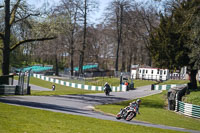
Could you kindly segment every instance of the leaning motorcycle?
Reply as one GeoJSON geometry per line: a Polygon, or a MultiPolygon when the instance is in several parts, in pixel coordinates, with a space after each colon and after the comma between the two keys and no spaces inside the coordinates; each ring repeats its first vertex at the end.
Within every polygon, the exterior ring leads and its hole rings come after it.
{"type": "Polygon", "coordinates": [[[119,113],[117,114],[116,119],[118,119],[118,120],[122,118],[126,120],[127,121],[131,121],[135,116],[136,118],[136,107],[129,107],[131,106],[127,107],[126,109],[121,109],[119,113]]]}

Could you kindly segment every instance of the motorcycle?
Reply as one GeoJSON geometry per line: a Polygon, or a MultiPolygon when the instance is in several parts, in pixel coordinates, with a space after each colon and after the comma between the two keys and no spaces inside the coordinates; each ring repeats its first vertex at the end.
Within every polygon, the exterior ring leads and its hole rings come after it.
{"type": "Polygon", "coordinates": [[[104,87],[104,91],[106,96],[109,96],[111,91],[111,89],[107,87],[104,87]]]}
{"type": "Polygon", "coordinates": [[[136,107],[133,107],[129,106],[125,109],[121,109],[119,113],[117,114],[116,119],[120,120],[122,118],[126,120],[127,121],[131,121],[135,116],[136,118],[136,107]]]}

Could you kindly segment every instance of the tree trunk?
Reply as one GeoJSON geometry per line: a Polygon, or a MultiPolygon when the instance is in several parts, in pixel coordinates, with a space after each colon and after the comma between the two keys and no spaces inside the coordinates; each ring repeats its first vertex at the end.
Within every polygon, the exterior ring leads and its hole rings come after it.
{"type": "Polygon", "coordinates": [[[70,61],[71,72],[71,76],[73,76],[73,73],[74,61],[73,59],[74,53],[73,49],[71,52],[70,61]]]}
{"type": "Polygon", "coordinates": [[[197,89],[197,84],[196,75],[198,71],[199,70],[191,70],[190,73],[190,77],[191,89],[194,89],[192,90],[197,89]]]}
{"type": "Polygon", "coordinates": [[[59,76],[59,72],[58,63],[58,59],[56,53],[55,55],[55,75],[58,76],[59,76]]]}
{"type": "Polygon", "coordinates": [[[120,9],[118,9],[118,12],[119,14],[116,13],[117,19],[117,23],[116,21],[117,25],[117,36],[118,34],[117,41],[118,41],[117,44],[118,42],[117,47],[116,56],[115,67],[115,71],[118,71],[118,67],[119,55],[119,48],[121,43],[122,35],[122,28],[123,14],[123,7],[124,6],[120,5],[120,9]]]}
{"type": "MultiPolygon", "coordinates": [[[[10,0],[5,0],[5,37],[3,41],[3,46],[4,44],[3,51],[3,58],[2,69],[3,75],[9,75],[9,71],[10,59],[10,23],[9,25],[10,17],[10,0]]],[[[7,82],[8,84],[8,81],[7,82]]]]}
{"type": "Polygon", "coordinates": [[[121,72],[125,72],[126,59],[125,54],[126,54],[124,49],[123,47],[122,56],[122,63],[121,72]]]}
{"type": "Polygon", "coordinates": [[[129,59],[127,65],[127,72],[131,72],[132,59],[132,51],[129,55],[129,59]]]}
{"type": "Polygon", "coordinates": [[[82,49],[80,54],[79,67],[79,75],[82,74],[83,74],[83,69],[84,55],[85,49],[86,45],[85,47],[86,43],[86,34],[87,30],[86,32],[87,22],[87,0],[85,0],[85,6],[84,21],[84,29],[83,42],[82,49]]]}

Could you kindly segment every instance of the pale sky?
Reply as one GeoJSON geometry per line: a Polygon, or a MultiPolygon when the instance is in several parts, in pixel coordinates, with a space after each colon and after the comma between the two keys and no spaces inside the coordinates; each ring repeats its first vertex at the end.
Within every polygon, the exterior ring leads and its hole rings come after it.
{"type": "MultiPolygon", "coordinates": [[[[93,18],[89,21],[96,23],[96,21],[97,21],[102,17],[103,13],[105,10],[105,9],[109,3],[110,2],[113,0],[97,0],[97,1],[99,4],[99,10],[93,13],[94,14],[90,16],[93,18]]],[[[50,2],[48,3],[52,5],[56,5],[58,4],[60,0],[27,0],[29,4],[34,5],[36,6],[34,7],[41,8],[41,6],[42,6],[44,2],[50,2]]],[[[102,21],[101,19],[100,21],[102,21]]]]}

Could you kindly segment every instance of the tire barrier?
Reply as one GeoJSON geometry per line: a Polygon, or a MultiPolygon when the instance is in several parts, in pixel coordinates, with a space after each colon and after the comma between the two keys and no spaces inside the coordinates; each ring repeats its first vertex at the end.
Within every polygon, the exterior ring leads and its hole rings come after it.
{"type": "MultiPolygon", "coordinates": [[[[103,91],[104,89],[104,87],[102,86],[94,86],[82,84],[74,83],[66,81],[56,79],[41,75],[42,74],[33,74],[33,77],[41,79],[47,81],[61,85],[68,86],[73,88],[77,88],[86,90],[97,91],[103,91]]],[[[127,91],[127,89],[126,85],[121,85],[119,86],[111,86],[112,92],[123,92],[127,91]]]]}
{"type": "Polygon", "coordinates": [[[181,101],[176,100],[176,106],[175,111],[188,116],[196,118],[200,118],[200,106],[191,104],[185,103],[181,101]]]}

